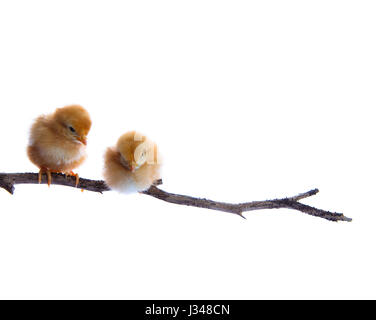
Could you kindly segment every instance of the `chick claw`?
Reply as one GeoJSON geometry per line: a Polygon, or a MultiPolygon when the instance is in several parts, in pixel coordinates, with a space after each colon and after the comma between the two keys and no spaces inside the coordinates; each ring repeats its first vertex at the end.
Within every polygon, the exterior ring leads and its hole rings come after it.
{"type": "Polygon", "coordinates": [[[42,175],[43,171],[44,170],[40,169],[38,175],[38,183],[41,184],[42,179],[42,175]]]}
{"type": "Polygon", "coordinates": [[[50,186],[52,181],[51,172],[52,171],[48,170],[46,171],[47,177],[47,182],[49,188],[50,186]]]}
{"type": "Polygon", "coordinates": [[[75,181],[75,187],[77,187],[79,183],[79,176],[78,174],[73,172],[74,171],[69,171],[71,172],[66,172],[65,175],[68,176],[66,175],[70,176],[74,176],[76,180],[75,181]]]}

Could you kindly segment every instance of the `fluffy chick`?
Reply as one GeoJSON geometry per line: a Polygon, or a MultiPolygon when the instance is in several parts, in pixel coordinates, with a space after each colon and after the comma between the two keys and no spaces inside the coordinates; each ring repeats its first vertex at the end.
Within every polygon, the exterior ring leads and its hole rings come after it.
{"type": "Polygon", "coordinates": [[[154,181],[160,178],[160,161],[156,144],[143,135],[135,131],[131,131],[124,134],[119,138],[116,146],[108,148],[105,154],[104,176],[106,184],[112,189],[122,193],[129,193],[142,191],[147,189],[152,185],[154,181]]]}
{"type": "Polygon", "coordinates": [[[48,185],[51,185],[51,172],[59,172],[75,176],[77,187],[79,180],[79,176],[71,171],[80,165],[86,159],[86,150],[87,138],[91,125],[91,120],[88,112],[82,106],[76,105],[71,105],[62,108],[58,108],[53,114],[39,116],[32,125],[30,133],[29,143],[27,149],[27,153],[30,160],[40,169],[39,174],[39,183],[41,183],[42,172],[46,172],[48,179],[48,185]]]}

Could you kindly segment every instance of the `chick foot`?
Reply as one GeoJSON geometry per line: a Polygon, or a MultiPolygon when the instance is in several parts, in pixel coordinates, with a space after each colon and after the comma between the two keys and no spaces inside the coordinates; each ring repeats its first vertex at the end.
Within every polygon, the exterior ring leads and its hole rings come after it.
{"type": "Polygon", "coordinates": [[[49,169],[45,168],[41,168],[38,174],[38,182],[40,185],[42,181],[42,177],[43,173],[46,173],[47,177],[47,183],[49,187],[50,187],[52,180],[51,171],[49,169]]]}
{"type": "Polygon", "coordinates": [[[75,179],[75,187],[77,187],[79,183],[79,176],[78,174],[73,172],[74,171],[69,171],[71,172],[66,172],[64,173],[66,177],[67,176],[71,176],[75,177],[76,181],[75,179]]]}

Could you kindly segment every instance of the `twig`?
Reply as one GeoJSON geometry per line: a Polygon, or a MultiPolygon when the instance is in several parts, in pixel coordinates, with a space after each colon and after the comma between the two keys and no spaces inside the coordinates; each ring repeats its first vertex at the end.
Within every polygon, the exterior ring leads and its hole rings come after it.
{"type": "MultiPolygon", "coordinates": [[[[158,180],[147,190],[140,193],[148,195],[167,202],[182,205],[204,208],[232,213],[240,216],[244,218],[243,213],[249,211],[267,209],[274,209],[285,208],[300,211],[310,215],[333,221],[345,221],[349,222],[353,220],[340,213],[326,211],[300,203],[299,201],[305,198],[310,197],[318,193],[319,189],[315,189],[290,197],[278,199],[234,204],[214,201],[202,198],[197,198],[184,195],[175,194],[167,192],[158,188],[157,185],[163,184],[161,180],[158,180]]],[[[14,185],[19,184],[38,184],[38,173],[0,173],[0,187],[12,194],[14,193],[14,185]]],[[[101,193],[110,190],[103,180],[93,180],[81,178],[77,188],[101,193]]],[[[55,173],[52,176],[52,184],[75,187],[75,178],[55,173]]],[[[47,184],[46,178],[43,176],[42,183],[47,184]]]]}

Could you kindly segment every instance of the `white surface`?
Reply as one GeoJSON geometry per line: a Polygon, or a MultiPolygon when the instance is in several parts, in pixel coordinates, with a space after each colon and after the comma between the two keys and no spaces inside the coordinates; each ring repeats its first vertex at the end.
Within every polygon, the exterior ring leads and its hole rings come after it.
{"type": "Polygon", "coordinates": [[[247,221],[226,213],[173,205],[142,195],[123,196],[113,192],[101,195],[58,186],[17,186],[14,197],[0,190],[0,298],[209,298],[376,298],[375,253],[376,234],[374,125],[376,57],[376,8],[373,1],[76,1],[0,1],[0,69],[1,147],[0,172],[37,171],[25,154],[29,128],[35,116],[75,102],[89,109],[94,124],[89,135],[88,159],[78,171],[82,177],[101,178],[103,152],[126,130],[138,129],[159,143],[165,165],[163,170],[164,188],[168,191],[235,202],[287,196],[318,187],[321,193],[303,202],[329,210],[343,212],[355,220],[351,223],[333,223],[289,210],[256,211],[246,214],[247,221]]]}

